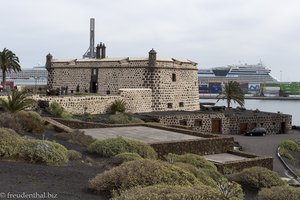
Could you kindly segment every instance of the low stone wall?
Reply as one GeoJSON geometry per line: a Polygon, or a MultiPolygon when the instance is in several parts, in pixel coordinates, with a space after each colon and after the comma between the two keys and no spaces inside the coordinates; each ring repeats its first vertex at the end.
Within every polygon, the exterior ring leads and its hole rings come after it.
{"type": "Polygon", "coordinates": [[[50,101],[48,103],[55,101],[61,105],[65,109],[73,114],[81,114],[85,113],[96,114],[101,114],[109,112],[110,107],[114,101],[118,99],[122,99],[126,102],[127,106],[127,111],[133,113],[148,112],[152,112],[151,104],[152,106],[151,97],[152,93],[151,89],[120,89],[120,96],[113,96],[109,95],[105,96],[94,95],[82,96],[40,96],[36,95],[32,97],[36,100],[50,101]]]}
{"type": "Polygon", "coordinates": [[[152,143],[151,145],[157,152],[159,156],[159,157],[163,157],[165,155],[169,153],[181,154],[188,153],[192,153],[202,155],[204,155],[222,153],[229,151],[233,149],[233,138],[226,138],[219,137],[215,138],[209,138],[193,140],[178,141],[166,142],[156,143],[152,143]]]}
{"type": "Polygon", "coordinates": [[[241,171],[246,168],[249,168],[257,166],[268,168],[268,169],[273,170],[273,158],[271,157],[256,157],[254,158],[250,158],[239,161],[232,161],[224,163],[213,163],[217,166],[218,170],[219,171],[224,174],[232,172],[237,172],[241,171]]]}

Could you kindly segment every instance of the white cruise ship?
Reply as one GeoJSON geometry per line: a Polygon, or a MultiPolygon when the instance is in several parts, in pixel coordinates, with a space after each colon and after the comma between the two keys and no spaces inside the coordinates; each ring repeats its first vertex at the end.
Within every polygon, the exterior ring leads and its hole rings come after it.
{"type": "MultiPolygon", "coordinates": [[[[23,70],[19,72],[15,72],[7,73],[6,76],[6,81],[10,81],[14,82],[14,85],[46,85],[47,83],[48,73],[45,67],[43,66],[38,66],[40,67],[36,67],[29,69],[25,69],[27,68],[21,69],[23,70]]],[[[0,69],[0,80],[2,80],[2,72],[0,69]]]]}
{"type": "Polygon", "coordinates": [[[199,82],[208,82],[206,83],[213,82],[219,82],[236,81],[240,83],[275,83],[279,82],[276,78],[270,75],[271,70],[265,66],[260,62],[260,63],[253,65],[244,64],[234,65],[229,65],[225,67],[220,67],[209,69],[199,69],[198,74],[199,82]]]}

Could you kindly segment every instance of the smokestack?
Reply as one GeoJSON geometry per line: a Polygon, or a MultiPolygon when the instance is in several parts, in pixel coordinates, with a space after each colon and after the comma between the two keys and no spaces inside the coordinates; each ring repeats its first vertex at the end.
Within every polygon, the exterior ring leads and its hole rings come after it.
{"type": "Polygon", "coordinates": [[[96,59],[100,59],[101,58],[100,53],[100,51],[102,44],[101,45],[97,44],[96,49],[96,59]]]}
{"type": "Polygon", "coordinates": [[[94,18],[90,18],[90,54],[89,58],[94,58],[95,56],[94,48],[95,44],[94,46],[95,29],[95,20],[94,18]]]}
{"type": "Polygon", "coordinates": [[[101,55],[101,58],[105,58],[106,56],[106,47],[104,43],[103,43],[101,55]]]}

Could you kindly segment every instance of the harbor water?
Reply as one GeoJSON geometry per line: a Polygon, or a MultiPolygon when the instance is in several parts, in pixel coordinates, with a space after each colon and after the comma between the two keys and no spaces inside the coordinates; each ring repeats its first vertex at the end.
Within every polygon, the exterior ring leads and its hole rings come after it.
{"type": "MultiPolygon", "coordinates": [[[[279,112],[292,115],[292,124],[295,125],[300,126],[300,100],[260,100],[246,99],[245,102],[245,108],[251,110],[259,109],[260,111],[273,112],[279,112]]],[[[224,101],[220,100],[217,104],[215,99],[200,99],[200,102],[203,103],[209,102],[216,103],[216,106],[225,106],[227,105],[225,99],[224,101]]],[[[238,105],[233,103],[232,107],[236,107],[238,105]]]]}

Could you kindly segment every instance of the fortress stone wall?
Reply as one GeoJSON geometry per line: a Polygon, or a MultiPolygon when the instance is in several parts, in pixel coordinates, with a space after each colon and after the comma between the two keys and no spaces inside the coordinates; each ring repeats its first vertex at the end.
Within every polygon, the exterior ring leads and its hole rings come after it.
{"type": "MultiPolygon", "coordinates": [[[[113,58],[91,59],[58,60],[52,59],[51,55],[47,55],[47,61],[46,66],[49,73],[48,84],[49,90],[55,90],[62,87],[67,88],[69,92],[83,92],[88,91],[96,95],[105,96],[120,96],[121,89],[148,89],[151,93],[151,105],[145,104],[142,110],[155,111],[171,111],[175,110],[192,111],[200,109],[199,102],[197,67],[197,63],[184,59],[156,59],[156,52],[152,49],[149,53],[149,57],[139,58],[113,58]],[[151,107],[145,110],[145,106],[151,107]]],[[[133,102],[142,97],[137,95],[135,99],[127,99],[132,106],[133,102]]],[[[124,94],[129,92],[123,90],[124,94]]],[[[135,107],[133,110],[137,110],[135,107]]]]}
{"type": "Polygon", "coordinates": [[[37,96],[32,97],[36,100],[49,101],[47,102],[51,103],[55,101],[64,107],[68,111],[74,114],[81,114],[85,113],[96,114],[101,114],[109,112],[110,107],[113,102],[118,99],[122,99],[127,102],[126,108],[128,112],[138,113],[145,112],[151,112],[151,90],[147,89],[120,89],[120,95],[98,96],[100,95],[78,96],[41,96],[43,97],[37,96]]]}

